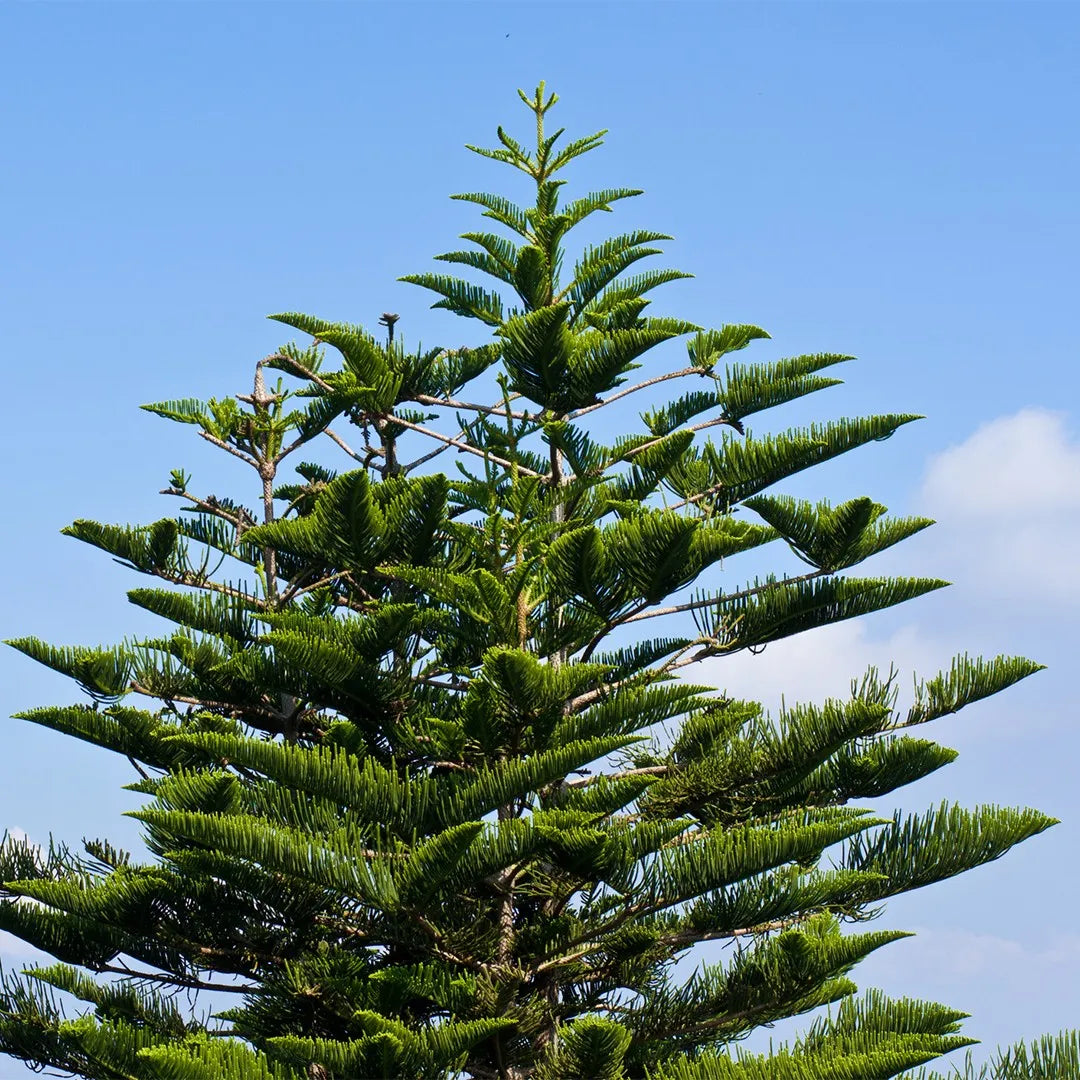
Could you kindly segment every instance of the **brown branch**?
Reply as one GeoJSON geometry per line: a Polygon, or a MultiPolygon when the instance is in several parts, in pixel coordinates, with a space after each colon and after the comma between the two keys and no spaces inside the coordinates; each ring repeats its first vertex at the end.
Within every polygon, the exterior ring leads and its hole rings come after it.
{"type": "Polygon", "coordinates": [[[284,724],[288,717],[266,705],[244,704],[219,701],[185,695],[167,694],[155,692],[136,681],[132,681],[129,685],[130,691],[155,699],[201,707],[205,709],[216,709],[232,715],[254,714],[275,721],[279,724],[284,724]]]}
{"type": "MultiPolygon", "coordinates": [[[[637,673],[626,678],[603,684],[579,695],[568,702],[566,708],[568,715],[579,711],[605,695],[616,692],[623,687],[640,680],[643,673],[637,673]]],[[[643,674],[651,674],[658,678],[679,666],[677,662],[686,652],[709,643],[707,639],[699,638],[678,650],[671,658],[658,668],[651,670],[643,674]]]]}
{"type": "Polygon", "coordinates": [[[623,771],[613,774],[600,774],[573,781],[563,781],[561,787],[566,788],[579,788],[604,780],[615,781],[636,776],[649,775],[661,775],[670,771],[672,767],[668,765],[659,765],[637,768],[623,771]]]}
{"type": "MultiPolygon", "coordinates": [[[[442,959],[455,964],[478,971],[487,970],[484,965],[472,959],[458,956],[442,947],[443,938],[435,928],[418,914],[414,914],[414,922],[418,925],[438,943],[433,948],[434,953],[442,959]]],[[[372,944],[379,943],[367,931],[330,916],[322,915],[314,915],[314,922],[344,934],[372,944]]]]}
{"type": "MultiPolygon", "coordinates": [[[[360,461],[364,461],[364,456],[355,451],[339,436],[331,429],[328,427],[322,431],[326,435],[355,460],[360,461]]],[[[381,450],[367,451],[368,455],[379,456],[382,452],[381,450]]]]}
{"type": "MultiPolygon", "coordinates": [[[[537,419],[526,412],[517,413],[509,410],[446,398],[438,398],[427,395],[419,394],[412,399],[421,404],[446,407],[467,411],[471,411],[503,418],[509,418],[521,420],[537,419]]],[[[521,395],[513,395],[514,398],[521,395]]]]}
{"type": "Polygon", "coordinates": [[[307,434],[300,434],[292,443],[280,450],[274,459],[275,463],[279,463],[297,449],[316,438],[319,434],[323,433],[328,429],[322,428],[311,431],[307,434]]]}
{"type": "Polygon", "coordinates": [[[524,466],[504,459],[472,445],[431,430],[420,425],[412,423],[392,414],[387,418],[391,423],[398,424],[416,432],[482,458],[486,461],[491,461],[509,468],[517,468],[519,472],[541,479],[547,479],[541,474],[531,470],[524,466]]]}
{"type": "Polygon", "coordinates": [[[581,655],[580,661],[584,663],[590,660],[594,652],[608,635],[618,626],[627,621],[627,617],[638,613],[646,609],[648,605],[648,601],[642,601],[638,604],[633,606],[624,616],[613,621],[608,621],[589,641],[581,655]]]}
{"type": "Polygon", "coordinates": [[[340,571],[308,584],[301,585],[304,575],[313,572],[309,570],[300,575],[289,586],[279,602],[283,605],[292,600],[295,596],[348,577],[350,571],[340,571]]]}
{"type": "Polygon", "coordinates": [[[443,445],[413,461],[403,467],[403,472],[407,473],[447,451],[451,446],[443,445]]]}
{"type": "MultiPolygon", "coordinates": [[[[631,917],[645,917],[672,905],[665,902],[658,906],[629,906],[616,917],[586,936],[571,944],[585,946],[572,953],[565,954],[540,964],[533,970],[538,974],[571,964],[603,946],[602,936],[616,929],[631,917]]],[[[803,915],[729,931],[684,931],[658,938],[656,943],[681,948],[701,941],[723,939],[732,939],[744,936],[760,934],[786,928],[805,920],[803,915]]]]}
{"type": "Polygon", "coordinates": [[[604,465],[604,469],[623,460],[628,459],[657,445],[676,431],[683,431],[696,432],[720,425],[726,425],[733,426],[731,421],[726,418],[721,417],[684,428],[678,428],[673,431],[661,436],[657,436],[635,447],[604,465]]]}
{"type": "Polygon", "coordinates": [[[568,954],[540,964],[534,969],[537,975],[566,966],[586,956],[600,947],[604,943],[596,941],[591,941],[586,948],[581,949],[574,953],[568,954]]]}
{"type": "Polygon", "coordinates": [[[670,665],[666,670],[673,671],[718,655],[723,652],[733,650],[725,650],[721,648],[718,641],[714,640],[713,641],[703,644],[701,649],[694,655],[685,659],[681,659],[677,662],[670,665]]]}
{"type": "MultiPolygon", "coordinates": [[[[525,413],[519,413],[471,403],[459,402],[453,399],[440,399],[431,397],[427,395],[417,395],[413,400],[422,403],[450,406],[467,410],[472,410],[504,418],[508,416],[513,419],[532,420],[537,418],[525,413]]],[[[407,473],[421,465],[445,452],[451,445],[445,445],[424,455],[403,467],[403,472],[407,473]]],[[[522,394],[512,394],[504,399],[506,403],[521,398],[522,394]]],[[[467,433],[463,430],[459,430],[458,435],[454,437],[459,439],[467,433]]]]}
{"type": "Polygon", "coordinates": [[[567,702],[566,709],[568,715],[575,713],[588,706],[608,694],[616,692],[621,688],[637,678],[637,676],[631,676],[624,679],[602,684],[571,699],[567,702]]]}
{"type": "Polygon", "coordinates": [[[670,380],[695,374],[702,375],[708,374],[708,369],[701,367],[691,367],[651,378],[612,395],[608,398],[575,411],[568,415],[567,419],[575,420],[586,414],[601,408],[629,395],[654,385],[670,380]]]}
{"type": "Polygon", "coordinates": [[[304,377],[314,382],[324,390],[329,393],[333,393],[333,387],[327,383],[313,371],[307,368],[296,360],[286,354],[278,353],[267,357],[263,362],[264,364],[272,360],[278,360],[283,361],[291,366],[304,377]]]}
{"type": "Polygon", "coordinates": [[[186,491],[173,487],[159,490],[162,495],[170,495],[186,499],[205,511],[226,521],[234,526],[239,533],[251,523],[246,520],[246,516],[236,515],[231,514],[225,510],[216,502],[198,498],[186,491]]]}
{"type": "Polygon", "coordinates": [[[254,607],[261,610],[267,607],[265,600],[239,589],[203,578],[192,571],[185,571],[179,574],[173,574],[160,570],[153,570],[152,575],[175,584],[198,588],[215,592],[248,602],[254,607]]]}
{"type": "Polygon", "coordinates": [[[357,938],[363,941],[372,941],[371,936],[364,930],[335,918],[325,915],[315,914],[312,920],[317,924],[332,929],[347,936],[357,938]]]}
{"type": "MultiPolygon", "coordinates": [[[[792,584],[798,584],[828,575],[831,571],[821,569],[791,578],[786,578],[735,592],[670,606],[649,610],[649,604],[642,602],[632,607],[623,615],[607,623],[587,644],[582,654],[582,661],[588,661],[595,650],[614,629],[640,621],[667,615],[699,610],[743,599],[792,584]]],[[[666,667],[659,670],[670,670],[666,667]]]]}
{"type": "Polygon", "coordinates": [[[622,926],[628,920],[641,914],[644,909],[641,905],[628,905],[612,918],[576,940],[566,944],[567,949],[588,943],[590,947],[578,951],[573,954],[554,958],[544,961],[532,970],[536,975],[574,962],[603,944],[601,938],[622,926]]]}
{"type": "Polygon", "coordinates": [[[683,666],[683,657],[696,648],[703,648],[712,645],[714,640],[702,637],[688,643],[678,650],[656,670],[658,676],[662,676],[671,671],[683,666]]]}
{"type": "Polygon", "coordinates": [[[435,944],[433,948],[435,953],[441,958],[465,967],[484,972],[488,966],[470,958],[460,957],[446,949],[443,944],[444,939],[437,929],[419,914],[414,914],[414,922],[430,936],[435,944]]]}
{"type": "Polygon", "coordinates": [[[665,615],[701,609],[736,600],[740,600],[789,585],[802,583],[832,573],[827,570],[815,570],[805,574],[790,578],[785,578],[728,594],[719,594],[714,597],[653,610],[641,611],[621,619],[614,623],[612,628],[627,625],[634,622],[665,615]]]}
{"type": "Polygon", "coordinates": [[[718,493],[727,485],[721,482],[711,486],[698,494],[680,501],[665,508],[668,510],[673,511],[696,503],[718,493]]]}
{"type": "Polygon", "coordinates": [[[784,919],[779,919],[749,927],[726,931],[716,930],[685,930],[657,938],[655,943],[680,948],[706,941],[737,938],[782,930],[803,921],[805,917],[795,917],[784,919]]]}
{"type": "Polygon", "coordinates": [[[130,968],[124,964],[93,964],[91,969],[100,973],[113,973],[134,979],[166,983],[180,987],[195,989],[204,989],[235,993],[251,993],[259,988],[253,985],[235,985],[202,980],[189,976],[183,976],[160,973],[139,971],[130,968]]]}
{"type": "Polygon", "coordinates": [[[467,690],[467,686],[463,684],[457,684],[438,681],[436,679],[424,676],[413,676],[411,681],[421,684],[444,690],[459,692],[467,690]]]}
{"type": "Polygon", "coordinates": [[[140,775],[142,779],[146,780],[150,779],[150,775],[139,763],[131,754],[126,755],[129,762],[140,775]]]}
{"type": "Polygon", "coordinates": [[[259,463],[256,459],[232,446],[228,443],[204,430],[200,430],[199,434],[203,438],[222,449],[239,458],[249,465],[257,468],[259,463]]]}
{"type": "Polygon", "coordinates": [[[335,596],[335,606],[348,608],[350,610],[360,612],[365,612],[368,610],[365,606],[365,601],[358,602],[346,596],[335,596]]]}
{"type": "MultiPolygon", "coordinates": [[[[274,521],[273,484],[276,472],[274,463],[266,460],[259,468],[263,489],[263,524],[269,524],[274,521]]],[[[276,551],[272,546],[268,545],[263,548],[263,563],[267,603],[274,604],[277,592],[276,551]]]]}

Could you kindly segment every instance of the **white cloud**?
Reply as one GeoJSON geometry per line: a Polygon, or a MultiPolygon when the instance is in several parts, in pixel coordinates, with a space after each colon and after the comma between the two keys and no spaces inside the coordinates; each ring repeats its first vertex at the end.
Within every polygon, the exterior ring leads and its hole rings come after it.
{"type": "Polygon", "coordinates": [[[990,516],[1000,513],[1059,513],[1063,510],[1080,511],[1080,446],[1069,441],[1064,414],[1040,408],[1026,408],[1011,416],[1000,417],[981,426],[969,438],[932,458],[923,485],[924,494],[936,508],[964,516],[990,516]]]}
{"type": "Polygon", "coordinates": [[[775,714],[783,699],[790,705],[800,701],[822,702],[827,697],[849,698],[852,679],[859,679],[869,666],[876,666],[884,677],[892,663],[899,669],[901,693],[912,686],[911,671],[931,676],[948,663],[954,653],[923,634],[915,624],[904,626],[885,638],[872,639],[867,622],[860,619],[838,623],[769,644],[757,656],[744,652],[727,658],[704,661],[689,677],[725,690],[730,696],[761,702],[775,714]]]}
{"type": "Polygon", "coordinates": [[[1025,600],[1045,607],[1076,602],[1080,594],[1080,443],[1070,438],[1063,413],[1028,407],[1011,416],[997,418],[976,430],[969,438],[930,459],[916,506],[939,521],[933,531],[931,555],[934,565],[965,589],[985,600],[1025,600]]]}
{"type": "MultiPolygon", "coordinates": [[[[908,997],[944,1003],[973,1013],[963,1024],[962,1032],[985,1041],[976,1051],[976,1061],[988,1059],[995,1045],[1005,1045],[1022,1039],[1028,1041],[1042,1032],[1075,1025],[1073,1019],[1080,1001],[1075,971],[1080,962],[1080,934],[1044,935],[1039,942],[1025,942],[1008,937],[956,928],[924,928],[915,929],[915,936],[895,941],[872,953],[856,967],[851,977],[861,989],[876,987],[892,998],[908,997]]],[[[808,1026],[806,1018],[797,1018],[754,1032],[744,1046],[750,1052],[765,1052],[771,1042],[792,1038],[808,1026]]]]}
{"type": "MultiPolygon", "coordinates": [[[[964,748],[966,738],[1030,739],[1040,725],[1064,748],[1058,725],[1070,696],[1058,671],[1067,678],[1078,643],[1073,614],[1080,596],[1080,439],[1071,436],[1064,416],[1047,410],[1026,409],[990,422],[927,462],[924,478],[908,512],[936,517],[938,525],[854,573],[921,575],[951,579],[957,586],[878,616],[847,621],[770,644],[762,653],[708,661],[687,671],[690,678],[763,703],[775,713],[782,696],[790,703],[847,695],[851,680],[873,664],[886,673],[892,660],[900,672],[901,709],[912,688],[911,672],[931,677],[958,652],[1029,654],[1052,665],[1045,681],[1038,681],[1043,704],[1032,711],[1023,698],[1036,688],[1018,691],[1017,706],[986,702],[960,717],[940,720],[924,736],[964,748]]],[[[938,920],[945,925],[918,929],[916,937],[894,943],[866,958],[852,977],[862,986],[878,986],[888,994],[944,1001],[973,1011],[966,1029],[992,1047],[1072,1023],[1080,1004],[1080,933],[1039,931],[1030,918],[1023,922],[1006,900],[993,934],[963,929],[968,911],[944,888],[937,902],[922,911],[917,921],[938,920]]],[[[983,801],[987,783],[1027,768],[1007,750],[983,748],[980,771],[924,781],[930,790],[967,804],[983,801]]],[[[776,1032],[761,1032],[747,1045],[762,1050],[776,1032]]],[[[1047,863],[1028,861],[1029,873],[1045,874],[1047,863]]],[[[794,1022],[778,1033],[782,1036],[806,1025],[794,1022]]],[[[892,916],[889,926],[912,925],[892,916]]],[[[919,806],[936,800],[912,796],[919,806]]]]}
{"type": "MultiPolygon", "coordinates": [[[[7,834],[10,839],[20,843],[30,843],[29,838],[27,833],[20,826],[10,826],[7,830],[7,834]]],[[[31,845],[35,848],[40,849],[40,845],[31,845]]]]}
{"type": "Polygon", "coordinates": [[[939,523],[911,543],[854,572],[944,577],[957,583],[955,588],[906,606],[880,622],[877,617],[847,621],[769,644],[760,655],[742,654],[705,662],[688,676],[739,697],[761,701],[775,713],[783,699],[790,703],[848,696],[851,682],[873,664],[883,675],[893,662],[898,669],[902,708],[912,688],[912,672],[926,678],[949,666],[953,656],[962,652],[1025,652],[1030,638],[1040,636],[1032,608],[1042,617],[1059,613],[1080,598],[1080,441],[1071,440],[1062,414],[1031,407],[985,424],[962,442],[930,458],[913,509],[935,517],[939,523]],[[1014,621],[1020,607],[1028,613],[1022,626],[1014,621]]]}
{"type": "Polygon", "coordinates": [[[915,931],[916,937],[894,943],[875,954],[860,967],[865,982],[872,967],[874,980],[900,978],[913,985],[921,983],[939,985],[983,978],[1002,979],[1022,976],[1027,979],[1071,974],[1080,962],[1080,934],[1065,933],[1037,945],[1026,944],[1011,938],[959,929],[938,929],[922,928],[915,931]]]}
{"type": "MultiPolygon", "coordinates": [[[[783,696],[789,703],[848,695],[851,681],[873,664],[884,674],[892,661],[900,671],[901,705],[912,684],[911,672],[930,677],[963,651],[1025,651],[1009,643],[1017,639],[1016,613],[1021,601],[1047,616],[1080,599],[1080,441],[1070,440],[1063,414],[1032,408],[987,422],[959,444],[930,458],[913,508],[937,518],[938,524],[897,553],[889,553],[855,572],[940,576],[956,582],[956,588],[901,609],[911,619],[898,628],[895,615],[886,623],[892,628],[882,635],[874,618],[850,620],[773,643],[757,656],[744,653],[703,663],[691,676],[740,697],[761,701],[775,712],[783,696]]],[[[1033,628],[1028,618],[1024,635],[1033,628]]]]}

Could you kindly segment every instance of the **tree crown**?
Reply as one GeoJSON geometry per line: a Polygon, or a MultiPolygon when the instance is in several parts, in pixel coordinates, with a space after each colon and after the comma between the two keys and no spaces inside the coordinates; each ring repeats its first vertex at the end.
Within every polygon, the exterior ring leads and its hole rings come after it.
{"type": "Polygon", "coordinates": [[[753,325],[702,326],[650,312],[650,292],[684,273],[635,269],[667,236],[641,229],[589,246],[565,272],[565,238],[587,218],[641,192],[617,187],[562,202],[563,168],[600,145],[603,131],[565,144],[544,123],[557,99],[541,86],[523,99],[537,124],[530,150],[500,128],[495,149],[469,148],[527,174],[536,184],[532,207],[484,192],[460,194],[503,231],[465,233],[471,247],[438,258],[486,277],[486,285],[435,272],[403,278],[437,294],[436,306],[491,326],[494,338],[480,348],[408,350],[386,312],[383,335],[297,313],[273,317],[313,339],[259,361],[251,394],[146,405],[249,464],[257,474],[262,509],[190,490],[191,477],[176,469],[166,489],[187,511],[143,528],[77,521],[65,531],[170,586],[133,589],[128,599],[176,625],[172,633],[107,648],[59,647],[24,638],[10,644],[79,682],[93,704],[34,709],[23,717],[131,758],[151,860],[141,864],[101,840],[44,854],[9,839],[2,849],[0,924],[58,959],[6,982],[0,1049],[87,1077],[321,1080],[372,1077],[747,1079],[895,1076],[966,1043],[955,1010],[871,994],[857,1001],[848,974],[862,957],[904,934],[845,928],[873,917],[886,898],[974,868],[1054,823],[1033,810],[944,806],[921,815],[881,817],[859,806],[941,768],[955,753],[911,732],[1037,671],[1030,660],[956,658],[949,671],[918,684],[914,705],[898,712],[894,674],[866,673],[847,699],[791,707],[776,718],[683,677],[693,665],[915,598],[945,583],[931,579],[847,576],[846,571],[932,524],[922,517],[893,518],[871,498],[813,502],[766,492],[784,478],[892,433],[916,417],[901,414],[842,419],[755,437],[747,418],[838,383],[831,370],[852,358],[825,352],[751,364],[733,356],[767,334],[753,325]],[[793,1045],[766,1058],[727,1052],[755,1027],[841,1001],[793,1045]],[[728,560],[782,540],[808,565],[805,573],[722,586],[728,560]],[[693,388],[641,413],[638,430],[600,442],[597,416],[679,381],[693,388]],[[357,466],[343,473],[309,461],[282,482],[284,460],[326,436],[357,466]],[[234,995],[213,1021],[186,1018],[167,995],[180,987],[234,995]],[[674,338],[685,339],[686,361],[629,379],[674,338]],[[712,940],[735,948],[686,977],[681,960],[712,940]],[[67,1021],[52,988],[86,1002],[85,1015],[67,1021]],[[434,471],[453,453],[456,475],[434,471]]]}

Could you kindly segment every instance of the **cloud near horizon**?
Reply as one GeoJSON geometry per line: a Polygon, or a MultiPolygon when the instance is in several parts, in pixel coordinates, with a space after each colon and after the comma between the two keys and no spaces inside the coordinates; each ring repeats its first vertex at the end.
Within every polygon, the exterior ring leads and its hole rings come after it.
{"type": "Polygon", "coordinates": [[[848,699],[852,681],[860,679],[869,667],[875,666],[883,676],[894,663],[900,673],[901,694],[911,683],[912,670],[923,676],[935,674],[954,654],[921,633],[916,624],[904,626],[888,636],[874,638],[865,620],[849,620],[771,643],[754,656],[747,652],[703,662],[693,678],[712,684],[734,696],[763,703],[774,715],[783,704],[790,706],[800,702],[820,702],[829,697],[848,699]]]}
{"type": "Polygon", "coordinates": [[[769,644],[760,655],[743,654],[704,662],[698,670],[700,678],[736,696],[761,701],[774,713],[781,704],[848,696],[851,682],[873,664],[884,674],[894,662],[900,673],[901,706],[912,685],[912,671],[925,678],[948,666],[955,654],[991,642],[992,652],[1016,650],[1016,610],[1023,609],[1030,627],[1032,613],[1047,619],[1064,614],[1080,599],[1080,562],[1076,538],[1080,530],[1080,441],[1070,439],[1063,413],[1029,407],[984,424],[962,442],[931,457],[912,505],[938,522],[902,551],[903,558],[894,561],[888,552],[880,558],[885,571],[870,562],[853,573],[923,574],[955,581],[947,606],[936,605],[929,616],[921,601],[897,610],[910,618],[898,626],[895,613],[882,631],[875,617],[842,622],[769,644]]]}
{"type": "Polygon", "coordinates": [[[863,982],[891,985],[890,993],[913,992],[913,987],[930,994],[950,994],[978,979],[1008,979],[1019,985],[1037,985],[1044,980],[1070,980],[1080,961],[1080,934],[1066,933],[1026,942],[999,935],[977,932],[957,927],[923,927],[914,928],[914,937],[894,943],[874,954],[859,967],[863,982]]]}
{"type": "Polygon", "coordinates": [[[981,426],[964,441],[930,458],[916,505],[939,522],[932,531],[932,558],[965,593],[975,593],[984,600],[1008,600],[1042,608],[1059,609],[1080,599],[1080,561],[1077,557],[1077,535],[1080,530],[1080,442],[1070,436],[1064,413],[1041,408],[1025,408],[1012,415],[1000,417],[981,426]]]}

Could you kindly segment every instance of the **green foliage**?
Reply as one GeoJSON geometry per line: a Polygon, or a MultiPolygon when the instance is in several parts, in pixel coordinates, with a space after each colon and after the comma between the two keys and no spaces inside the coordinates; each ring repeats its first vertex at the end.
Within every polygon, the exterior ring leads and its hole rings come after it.
{"type": "Polygon", "coordinates": [[[974,1065],[969,1055],[963,1066],[946,1075],[934,1071],[920,1070],[918,1074],[907,1075],[901,1080],[1054,1080],[1077,1075],[1080,1070],[1080,1032],[1063,1032],[1056,1036],[1045,1035],[1031,1044],[1019,1043],[998,1053],[993,1060],[981,1066],[974,1065]]]}
{"type": "Polygon", "coordinates": [[[943,805],[922,815],[902,817],[897,813],[890,828],[883,830],[868,842],[858,838],[853,841],[848,861],[854,867],[888,875],[891,894],[902,892],[961,873],[973,866],[997,859],[1016,844],[1047,829],[1058,821],[1036,811],[986,807],[970,811],[954,806],[943,805]]]}
{"type": "MultiPolygon", "coordinates": [[[[77,682],[92,702],[30,709],[21,718],[125,756],[137,768],[146,851],[140,859],[93,839],[81,854],[6,837],[0,847],[0,927],[56,958],[0,982],[0,1050],[33,1065],[97,1080],[582,1080],[887,1080],[971,1042],[958,1032],[963,1013],[923,1002],[854,997],[857,963],[904,932],[853,932],[891,896],[979,867],[1054,823],[1034,810],[944,807],[923,814],[884,816],[865,806],[949,763],[956,752],[906,732],[1008,687],[1039,669],[1024,658],[956,659],[948,672],[916,682],[913,705],[899,713],[894,679],[871,670],[845,699],[791,705],[775,717],[686,677],[688,666],[906,602],[945,584],[935,579],[840,575],[932,523],[921,517],[893,519],[871,498],[810,502],[767,490],[795,473],[895,433],[912,414],[844,418],[759,436],[744,420],[836,384],[830,370],[851,357],[823,352],[755,364],[729,358],[769,335],[754,325],[706,326],[649,313],[651,291],[687,274],[637,265],[660,254],[664,233],[636,228],[566,256],[574,228],[641,191],[614,187],[562,202],[563,167],[600,145],[603,131],[566,143],[544,129],[555,95],[522,96],[537,123],[534,149],[499,128],[497,146],[473,151],[528,175],[536,190],[531,206],[488,193],[458,194],[502,230],[464,233],[468,247],[437,258],[484,281],[427,273],[404,277],[492,334],[478,348],[407,348],[384,313],[385,334],[294,312],[272,318],[311,338],[258,362],[251,394],[144,405],[248,463],[258,475],[251,504],[193,492],[191,476],[175,468],[165,491],[184,511],[143,528],[79,521],[64,531],[159,581],[127,597],[170,624],[160,636],[110,647],[54,646],[26,636],[8,644],[77,682]],[[791,1045],[762,1056],[738,1053],[736,1042],[756,1028],[836,1004],[791,1045]],[[744,578],[739,557],[781,538],[810,568],[801,576],[744,578]],[[648,391],[652,406],[605,445],[593,414],[648,391]],[[349,460],[345,469],[304,460],[285,476],[286,458],[324,438],[349,460]],[[213,1017],[185,1010],[176,993],[230,995],[213,1017]],[[674,337],[686,340],[684,368],[659,360],[674,337]],[[438,471],[442,454],[455,455],[455,478],[438,471]],[[693,386],[655,400],[677,378],[693,386]],[[733,946],[703,958],[708,941],[733,946]]],[[[1076,1037],[1008,1050],[979,1080],[1075,1075],[1076,1037]]]]}
{"type": "Polygon", "coordinates": [[[758,495],[746,500],[744,504],[758,513],[787,541],[798,555],[815,568],[830,571],[845,569],[905,539],[934,523],[929,518],[915,518],[892,520],[883,518],[886,508],[867,498],[853,499],[833,508],[826,501],[815,505],[788,497],[758,495]]]}

